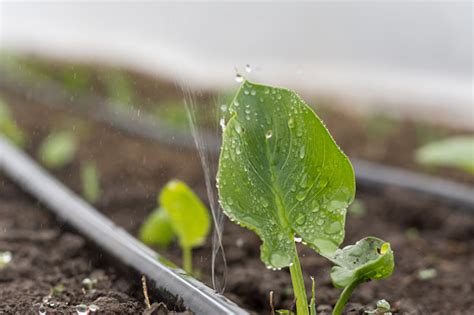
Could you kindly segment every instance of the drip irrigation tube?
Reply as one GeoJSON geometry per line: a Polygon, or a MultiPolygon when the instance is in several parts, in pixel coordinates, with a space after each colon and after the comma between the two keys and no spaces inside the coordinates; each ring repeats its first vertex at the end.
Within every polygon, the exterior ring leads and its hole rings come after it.
{"type": "MultiPolygon", "coordinates": [[[[27,84],[25,78],[18,74],[13,75],[11,70],[4,66],[0,66],[0,88],[20,96],[25,95],[46,106],[55,106],[52,104],[66,104],[77,105],[72,107],[86,113],[90,117],[112,126],[131,135],[182,148],[194,148],[195,146],[191,135],[178,128],[158,119],[142,114],[138,118],[132,110],[116,111],[109,108],[118,108],[122,106],[110,106],[110,102],[106,99],[98,96],[90,96],[75,100],[71,100],[58,83],[49,79],[42,80],[41,85],[32,86],[27,84]]],[[[404,169],[351,158],[355,169],[357,184],[373,189],[388,187],[395,187],[420,193],[440,199],[468,210],[474,214],[474,189],[470,186],[433,176],[426,175],[404,169]]],[[[210,150],[216,154],[220,151],[220,138],[213,134],[203,132],[202,137],[210,150]]]]}
{"type": "Polygon", "coordinates": [[[4,138],[0,135],[0,170],[23,189],[44,203],[54,214],[62,219],[79,232],[125,265],[144,275],[155,284],[155,288],[164,296],[178,296],[182,298],[185,306],[197,314],[207,315],[212,314],[249,314],[226,298],[200,282],[189,276],[179,269],[171,269],[163,264],[157,259],[159,255],[136,239],[88,204],[50,175],[24,153],[13,146],[4,138]]]}

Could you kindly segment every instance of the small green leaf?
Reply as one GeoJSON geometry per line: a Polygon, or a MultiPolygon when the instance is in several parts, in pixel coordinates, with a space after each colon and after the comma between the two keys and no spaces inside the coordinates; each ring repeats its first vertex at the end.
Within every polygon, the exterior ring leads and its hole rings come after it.
{"type": "Polygon", "coordinates": [[[86,200],[92,203],[96,202],[100,199],[101,193],[99,174],[96,165],[91,161],[85,161],[81,166],[81,175],[82,193],[86,200]]]}
{"type": "Polygon", "coordinates": [[[224,130],[222,146],[219,163],[218,177],[220,202],[226,214],[233,220],[257,233],[263,241],[261,249],[261,259],[268,267],[279,268],[289,266],[294,260],[295,255],[294,236],[298,236],[311,247],[322,253],[333,253],[343,240],[346,210],[347,206],[352,202],[355,192],[355,183],[354,172],[349,160],[338,147],[321,121],[312,110],[295,92],[285,89],[256,84],[245,81],[228,109],[232,115],[224,130]]]}
{"type": "Polygon", "coordinates": [[[168,183],[161,192],[159,199],[161,205],[164,209],[179,240],[181,247],[186,248],[191,248],[202,244],[209,232],[210,226],[210,222],[209,211],[201,201],[184,182],[173,180],[168,183]]]}
{"type": "Polygon", "coordinates": [[[474,174],[474,136],[458,136],[438,141],[429,143],[418,149],[415,156],[417,162],[424,165],[454,167],[474,174]]]}
{"type": "Polygon", "coordinates": [[[11,113],[6,103],[0,99],[0,134],[2,134],[11,141],[15,144],[20,147],[24,146],[26,140],[26,136],[22,129],[18,126],[13,118],[11,113]]]}
{"type": "Polygon", "coordinates": [[[352,283],[360,283],[372,280],[376,280],[386,278],[392,274],[394,267],[394,256],[389,243],[374,237],[366,237],[354,244],[337,250],[333,255],[324,256],[336,264],[331,271],[331,278],[334,285],[339,288],[346,287],[352,283]]]}
{"type": "Polygon", "coordinates": [[[171,223],[167,214],[163,208],[157,208],[152,212],[142,225],[139,232],[139,236],[142,241],[147,244],[152,245],[156,245],[166,247],[171,243],[175,236],[171,223]]]}
{"type": "Polygon", "coordinates": [[[50,134],[41,144],[39,150],[39,158],[44,165],[49,168],[54,169],[58,169],[63,167],[67,164],[71,162],[74,158],[77,148],[77,141],[73,134],[69,132],[64,131],[50,134]]]}

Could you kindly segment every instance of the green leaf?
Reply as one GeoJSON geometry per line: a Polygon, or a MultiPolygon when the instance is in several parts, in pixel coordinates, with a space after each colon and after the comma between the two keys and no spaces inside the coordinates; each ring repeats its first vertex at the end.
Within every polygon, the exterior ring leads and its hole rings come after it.
{"type": "Polygon", "coordinates": [[[424,165],[455,167],[474,174],[474,136],[458,136],[438,141],[429,143],[418,149],[415,156],[417,162],[424,165]]]}
{"type": "Polygon", "coordinates": [[[99,174],[96,165],[91,161],[85,161],[81,166],[80,174],[81,174],[82,193],[86,200],[92,203],[96,202],[100,199],[101,193],[99,174]]]}
{"type": "Polygon", "coordinates": [[[366,237],[354,244],[337,250],[333,255],[326,255],[324,256],[336,264],[331,271],[331,278],[334,285],[339,288],[346,287],[352,283],[360,283],[372,280],[376,280],[386,278],[392,274],[394,267],[394,256],[389,243],[374,237],[366,237]]]}
{"type": "Polygon", "coordinates": [[[73,134],[69,132],[64,131],[50,134],[41,144],[39,150],[39,157],[42,163],[47,167],[53,169],[58,169],[63,167],[67,164],[71,162],[74,158],[77,148],[77,141],[73,134]]]}
{"type": "Polygon", "coordinates": [[[355,192],[355,183],[354,172],[349,160],[338,147],[321,121],[308,105],[294,92],[290,90],[251,83],[246,81],[242,85],[236,97],[230,106],[231,116],[224,130],[222,148],[219,163],[218,177],[220,202],[226,214],[233,220],[257,233],[263,241],[261,249],[261,259],[268,267],[279,268],[289,266],[295,257],[294,236],[298,236],[313,248],[322,253],[334,252],[343,240],[346,210],[347,206],[352,202],[355,192]]]}
{"type": "Polygon", "coordinates": [[[191,248],[202,244],[209,232],[210,226],[210,222],[209,211],[201,201],[185,183],[177,180],[172,180],[162,190],[159,198],[160,204],[164,209],[167,214],[180,243],[181,247],[186,248],[191,248]]]}
{"type": "Polygon", "coordinates": [[[22,129],[18,126],[13,118],[11,113],[6,103],[0,99],[0,134],[2,134],[11,141],[15,144],[20,147],[24,146],[26,140],[26,136],[22,129]]]}
{"type": "Polygon", "coordinates": [[[169,218],[167,214],[163,208],[157,208],[152,212],[142,225],[139,232],[139,236],[142,241],[147,244],[152,245],[156,245],[166,247],[171,243],[175,236],[175,234],[169,218]]]}

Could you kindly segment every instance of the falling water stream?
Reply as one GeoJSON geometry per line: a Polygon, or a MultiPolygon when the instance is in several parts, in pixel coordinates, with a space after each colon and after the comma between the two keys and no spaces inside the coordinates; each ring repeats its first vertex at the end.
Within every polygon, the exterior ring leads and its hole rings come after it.
{"type": "MultiPolygon", "coordinates": [[[[222,241],[222,237],[224,228],[223,224],[224,214],[221,208],[218,200],[216,176],[218,165],[218,156],[215,149],[217,144],[214,139],[219,139],[220,133],[224,130],[226,121],[225,117],[228,113],[228,105],[219,97],[213,99],[204,110],[208,111],[206,115],[202,115],[202,110],[199,106],[197,99],[200,93],[193,90],[187,85],[183,83],[179,85],[184,95],[184,101],[193,138],[198,152],[204,175],[208,198],[212,214],[214,225],[212,244],[211,267],[212,284],[215,290],[220,293],[224,292],[226,284],[227,267],[225,253],[222,241]],[[219,257],[223,264],[222,275],[216,275],[216,265],[219,257]],[[209,117],[211,118],[212,124],[207,123],[209,117]]],[[[236,70],[235,81],[240,84],[245,78],[236,70]]],[[[248,75],[252,70],[251,66],[247,64],[245,67],[245,71],[248,75]]]]}
{"type": "Polygon", "coordinates": [[[219,133],[219,123],[221,126],[224,122],[222,115],[226,107],[220,104],[219,99],[213,99],[211,105],[204,110],[209,111],[207,118],[211,117],[212,124],[207,123],[206,128],[204,126],[203,115],[199,114],[203,109],[199,107],[198,103],[195,99],[200,95],[183,84],[179,84],[180,87],[184,94],[184,101],[191,130],[203,170],[207,194],[214,224],[214,228],[212,240],[211,267],[212,284],[215,290],[220,293],[224,292],[226,284],[226,277],[227,267],[223,244],[222,243],[223,223],[224,215],[218,201],[216,177],[218,162],[218,157],[215,150],[216,144],[214,140],[219,137],[208,136],[219,133]],[[220,258],[223,265],[222,274],[218,275],[216,271],[216,265],[220,258]]]}

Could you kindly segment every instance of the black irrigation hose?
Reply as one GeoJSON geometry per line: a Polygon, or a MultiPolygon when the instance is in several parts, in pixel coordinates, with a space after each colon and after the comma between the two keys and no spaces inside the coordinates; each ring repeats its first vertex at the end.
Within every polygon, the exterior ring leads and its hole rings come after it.
{"type": "Polygon", "coordinates": [[[172,269],[159,262],[157,253],[147,247],[88,204],[45,171],[23,152],[17,149],[0,135],[0,170],[26,191],[44,203],[51,211],[123,264],[132,268],[152,281],[163,296],[171,295],[182,297],[184,305],[197,314],[207,315],[212,314],[249,314],[226,298],[178,269],[172,269]]]}
{"type": "MultiPolygon", "coordinates": [[[[162,143],[180,147],[193,148],[195,145],[190,134],[157,119],[149,117],[145,114],[140,117],[133,116],[133,111],[118,112],[109,110],[120,106],[113,106],[104,98],[93,96],[74,101],[66,94],[59,84],[51,80],[45,80],[37,88],[26,84],[24,78],[16,77],[5,67],[0,67],[0,88],[4,89],[19,95],[25,95],[25,91],[29,91],[27,95],[36,101],[48,106],[55,104],[66,104],[71,103],[72,107],[77,108],[94,118],[130,134],[162,143]]],[[[422,174],[400,168],[387,166],[371,162],[351,158],[355,171],[358,185],[373,188],[395,187],[428,195],[465,208],[474,214],[474,191],[472,187],[436,177],[422,174]]],[[[203,137],[210,150],[219,153],[220,139],[216,135],[204,133],[203,137]]]]}

